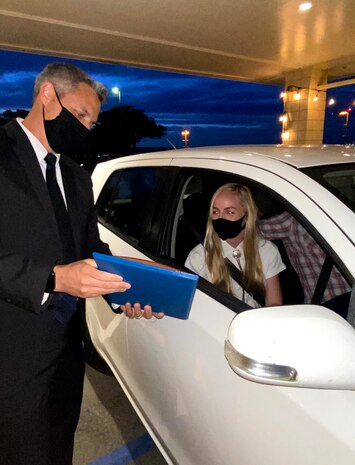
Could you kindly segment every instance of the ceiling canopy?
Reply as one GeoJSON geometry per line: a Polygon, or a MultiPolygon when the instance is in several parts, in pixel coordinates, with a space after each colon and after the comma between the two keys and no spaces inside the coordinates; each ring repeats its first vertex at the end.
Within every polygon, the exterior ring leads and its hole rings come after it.
{"type": "Polygon", "coordinates": [[[355,76],[355,25],[354,0],[313,0],[313,8],[303,13],[298,10],[300,0],[198,0],[64,0],[53,2],[46,0],[0,0],[0,48],[95,61],[126,64],[154,69],[270,84],[283,84],[285,73],[302,68],[315,66],[328,71],[330,80],[355,76]]]}

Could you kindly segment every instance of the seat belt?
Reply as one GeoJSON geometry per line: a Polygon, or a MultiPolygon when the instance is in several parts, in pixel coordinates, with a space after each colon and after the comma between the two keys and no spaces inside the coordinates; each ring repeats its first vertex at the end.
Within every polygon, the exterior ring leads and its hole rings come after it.
{"type": "MultiPolygon", "coordinates": [[[[243,289],[243,292],[247,292],[244,288],[245,286],[243,280],[243,275],[241,271],[226,257],[224,260],[233,280],[243,289]]],[[[256,293],[250,294],[255,301],[262,307],[266,306],[265,305],[265,298],[258,292],[256,293]]]]}
{"type": "Polygon", "coordinates": [[[352,292],[351,291],[350,301],[348,309],[347,321],[352,325],[355,330],[355,285],[353,285],[352,292]]]}
{"type": "Polygon", "coordinates": [[[327,284],[328,283],[333,266],[334,263],[331,257],[327,255],[324,261],[318,280],[313,296],[311,300],[311,304],[320,305],[322,301],[327,284]]]}

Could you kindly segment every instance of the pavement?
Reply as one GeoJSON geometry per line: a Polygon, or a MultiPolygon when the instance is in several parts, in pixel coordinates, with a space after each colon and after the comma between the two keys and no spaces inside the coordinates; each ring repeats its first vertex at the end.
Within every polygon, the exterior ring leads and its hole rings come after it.
{"type": "Polygon", "coordinates": [[[87,365],[84,387],[84,393],[82,409],[76,435],[73,465],[167,465],[165,461],[144,427],[115,378],[111,375],[102,373],[87,365]]]}

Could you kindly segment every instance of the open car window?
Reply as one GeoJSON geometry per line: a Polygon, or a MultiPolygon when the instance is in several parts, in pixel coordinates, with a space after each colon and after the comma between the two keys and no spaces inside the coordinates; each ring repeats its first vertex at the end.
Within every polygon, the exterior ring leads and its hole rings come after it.
{"type": "Polygon", "coordinates": [[[174,224],[170,245],[170,256],[179,266],[183,266],[189,252],[199,243],[203,243],[210,200],[216,189],[227,182],[233,182],[248,185],[258,206],[260,215],[260,229],[265,238],[274,242],[278,248],[286,268],[279,276],[282,289],[284,305],[291,305],[309,303],[327,306],[346,318],[350,295],[351,285],[346,279],[336,260],[321,242],[308,223],[307,219],[300,216],[299,212],[285,202],[278,193],[274,193],[270,188],[254,182],[249,179],[226,173],[209,170],[187,169],[182,171],[179,199],[175,216],[173,220],[174,224]]]}

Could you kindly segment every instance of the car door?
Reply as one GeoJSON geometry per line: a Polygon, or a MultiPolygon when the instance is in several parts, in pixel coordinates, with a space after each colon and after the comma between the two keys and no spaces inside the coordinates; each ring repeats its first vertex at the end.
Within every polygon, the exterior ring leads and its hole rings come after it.
{"type": "MultiPolygon", "coordinates": [[[[313,390],[271,387],[264,387],[259,391],[260,387],[251,382],[245,399],[246,403],[253,398],[258,399],[262,396],[262,406],[258,406],[253,413],[254,426],[248,424],[250,418],[244,417],[246,428],[251,428],[249,437],[255,430],[255,424],[258,425],[257,444],[254,443],[256,451],[244,455],[240,463],[273,463],[281,463],[283,459],[277,459],[277,447],[290,451],[299,450],[300,454],[287,459],[289,463],[333,463],[329,457],[342,456],[345,463],[350,463],[354,456],[354,451],[351,441],[342,447],[339,442],[340,437],[349,438],[347,422],[349,418],[346,405],[350,404],[354,408],[355,397],[352,391],[313,390]],[[312,441],[319,443],[324,440],[328,443],[321,451],[311,446],[312,441]],[[306,444],[307,457],[302,456],[301,443],[306,444]],[[269,452],[261,458],[257,456],[260,450],[269,452]],[[270,412],[266,406],[275,403],[270,412]],[[291,422],[293,430],[291,434],[288,429],[291,422]],[[268,446],[264,442],[264,438],[271,442],[268,446]],[[286,429],[282,430],[283,423],[288,425],[286,429]],[[332,412],[329,416],[329,405],[332,412]],[[295,422],[289,420],[296,417],[295,422]],[[314,421],[309,423],[310,417],[314,421]]],[[[201,169],[196,171],[197,160],[175,161],[184,171],[188,165],[192,168],[187,172],[186,179],[194,175],[202,177],[206,178],[205,184],[212,184],[212,193],[217,185],[227,182],[237,182],[246,184],[272,194],[274,199],[281,200],[292,209],[293,213],[301,218],[315,236],[332,254],[334,258],[342,258],[336,262],[347,277],[349,285],[353,287],[354,277],[354,245],[341,230],[325,212],[325,205],[319,206],[312,199],[311,187],[307,193],[307,185],[312,183],[301,176],[295,170],[289,181],[276,173],[253,166],[218,160],[200,163],[201,169]],[[202,167],[208,171],[207,175],[202,173],[202,167]]],[[[226,428],[230,427],[235,432],[234,441],[238,444],[239,454],[244,432],[238,430],[236,418],[243,412],[229,403],[219,404],[220,415],[224,418],[226,428]],[[232,417],[236,422],[234,427],[232,417]]],[[[236,379],[231,390],[237,396],[242,384],[236,379]]],[[[334,215],[331,205],[332,199],[327,196],[330,208],[334,215]]],[[[328,368],[330,377],[333,369],[330,363],[328,368]]],[[[223,444],[223,450],[228,450],[227,444],[223,444]]],[[[219,392],[226,392],[226,385],[224,389],[220,388],[219,392]]],[[[220,364],[223,357],[220,352],[220,364]]],[[[311,309],[309,313],[311,319],[311,309]]]]}
{"type": "MultiPolygon", "coordinates": [[[[246,310],[240,302],[235,302],[201,280],[188,321],[183,321],[167,317],[160,321],[129,320],[121,316],[113,316],[110,310],[102,307],[99,312],[93,307],[89,308],[97,338],[96,345],[109,363],[133,404],[158,444],[169,463],[214,465],[219,464],[233,465],[237,463],[255,465],[262,463],[275,465],[287,463],[292,465],[321,463],[332,465],[335,461],[343,465],[353,463],[355,456],[353,433],[355,429],[355,400],[354,391],[299,388],[254,382],[238,375],[232,370],[225,357],[224,348],[231,324],[236,317],[236,313],[246,310]]],[[[189,187],[190,177],[209,172],[218,184],[232,177],[253,182],[272,190],[277,197],[292,205],[318,230],[350,277],[354,279],[354,251],[345,243],[348,239],[306,193],[276,174],[256,167],[216,160],[183,159],[171,162],[178,169],[169,180],[175,186],[167,195],[169,207],[160,211],[161,220],[156,225],[158,242],[154,245],[145,242],[145,247],[127,238],[120,237],[101,224],[102,238],[110,243],[113,253],[175,261],[180,267],[184,251],[177,259],[178,242],[177,237],[182,203],[187,194],[198,193],[199,187],[189,187]]]]}

